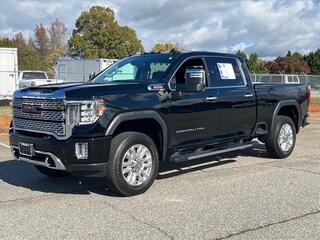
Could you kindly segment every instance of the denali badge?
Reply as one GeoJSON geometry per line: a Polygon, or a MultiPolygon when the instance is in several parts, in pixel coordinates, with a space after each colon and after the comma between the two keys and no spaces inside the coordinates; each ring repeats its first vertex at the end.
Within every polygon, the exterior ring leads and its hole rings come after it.
{"type": "Polygon", "coordinates": [[[176,133],[178,134],[192,132],[199,131],[203,131],[206,129],[203,127],[199,127],[195,128],[185,129],[177,130],[176,133]]]}
{"type": "Polygon", "coordinates": [[[27,113],[41,114],[41,111],[39,110],[40,106],[39,105],[23,104],[22,105],[22,112],[27,113]]]}

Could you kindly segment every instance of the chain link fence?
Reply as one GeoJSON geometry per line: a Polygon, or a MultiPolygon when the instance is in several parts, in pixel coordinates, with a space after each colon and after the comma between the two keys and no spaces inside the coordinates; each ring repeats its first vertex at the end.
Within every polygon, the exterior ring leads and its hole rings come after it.
{"type": "Polygon", "coordinates": [[[312,90],[313,96],[320,96],[320,75],[301,75],[281,74],[251,74],[251,78],[253,82],[258,83],[289,83],[303,83],[310,86],[312,90]]]}

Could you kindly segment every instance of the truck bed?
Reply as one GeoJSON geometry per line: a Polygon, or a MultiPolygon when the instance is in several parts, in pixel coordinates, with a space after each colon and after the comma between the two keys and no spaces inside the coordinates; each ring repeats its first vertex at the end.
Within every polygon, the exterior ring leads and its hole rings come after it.
{"type": "Polygon", "coordinates": [[[253,85],[256,93],[257,105],[257,122],[266,122],[269,127],[271,127],[273,115],[276,111],[280,101],[282,104],[289,103],[296,103],[299,110],[298,116],[300,124],[302,124],[303,119],[307,113],[308,106],[307,95],[307,86],[304,84],[290,84],[268,83],[255,83],[253,85]]]}

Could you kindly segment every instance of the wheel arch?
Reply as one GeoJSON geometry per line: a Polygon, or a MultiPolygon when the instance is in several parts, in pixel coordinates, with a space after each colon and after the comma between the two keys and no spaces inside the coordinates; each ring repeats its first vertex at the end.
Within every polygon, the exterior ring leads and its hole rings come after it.
{"type": "Polygon", "coordinates": [[[152,121],[158,125],[161,131],[162,136],[160,139],[160,150],[159,148],[161,155],[161,160],[165,160],[166,159],[167,149],[167,138],[168,134],[167,130],[167,126],[165,122],[159,113],[155,111],[151,110],[145,110],[147,111],[142,111],[126,112],[118,114],[112,121],[108,128],[107,129],[105,135],[112,136],[116,134],[120,127],[127,123],[128,124],[134,122],[138,123],[152,121]]]}
{"type": "Polygon", "coordinates": [[[296,132],[298,133],[300,128],[301,122],[301,110],[299,105],[297,101],[295,100],[283,100],[278,103],[273,113],[271,127],[272,130],[273,128],[275,123],[275,119],[278,115],[282,115],[290,117],[293,120],[296,127],[296,132]]]}

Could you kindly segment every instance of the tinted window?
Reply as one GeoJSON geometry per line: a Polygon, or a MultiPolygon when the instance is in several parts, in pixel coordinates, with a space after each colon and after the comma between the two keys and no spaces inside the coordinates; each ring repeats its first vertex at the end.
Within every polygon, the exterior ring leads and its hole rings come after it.
{"type": "Polygon", "coordinates": [[[110,74],[109,76],[107,75],[105,76],[105,80],[108,81],[119,81],[134,80],[136,77],[137,69],[138,68],[130,63],[124,65],[115,71],[110,74]]]}
{"type": "Polygon", "coordinates": [[[242,75],[240,67],[237,60],[232,58],[210,57],[206,58],[206,59],[210,74],[210,87],[216,87],[235,86],[239,86],[244,85],[244,81],[242,75]]]}
{"type": "Polygon", "coordinates": [[[91,81],[97,83],[110,83],[130,81],[148,83],[161,83],[165,82],[165,78],[173,63],[175,62],[178,55],[162,54],[152,54],[148,55],[144,55],[129,57],[121,60],[112,65],[102,72],[95,78],[91,81]]]}
{"type": "Polygon", "coordinates": [[[38,79],[46,79],[46,77],[45,73],[41,72],[24,72],[22,78],[23,79],[27,80],[38,79]]]}
{"type": "Polygon", "coordinates": [[[173,77],[170,82],[170,86],[172,89],[176,89],[176,85],[181,85],[185,84],[186,78],[185,80],[185,75],[186,69],[190,67],[195,68],[205,69],[204,63],[202,59],[200,58],[193,58],[195,59],[190,59],[184,62],[178,69],[173,77]]]}

